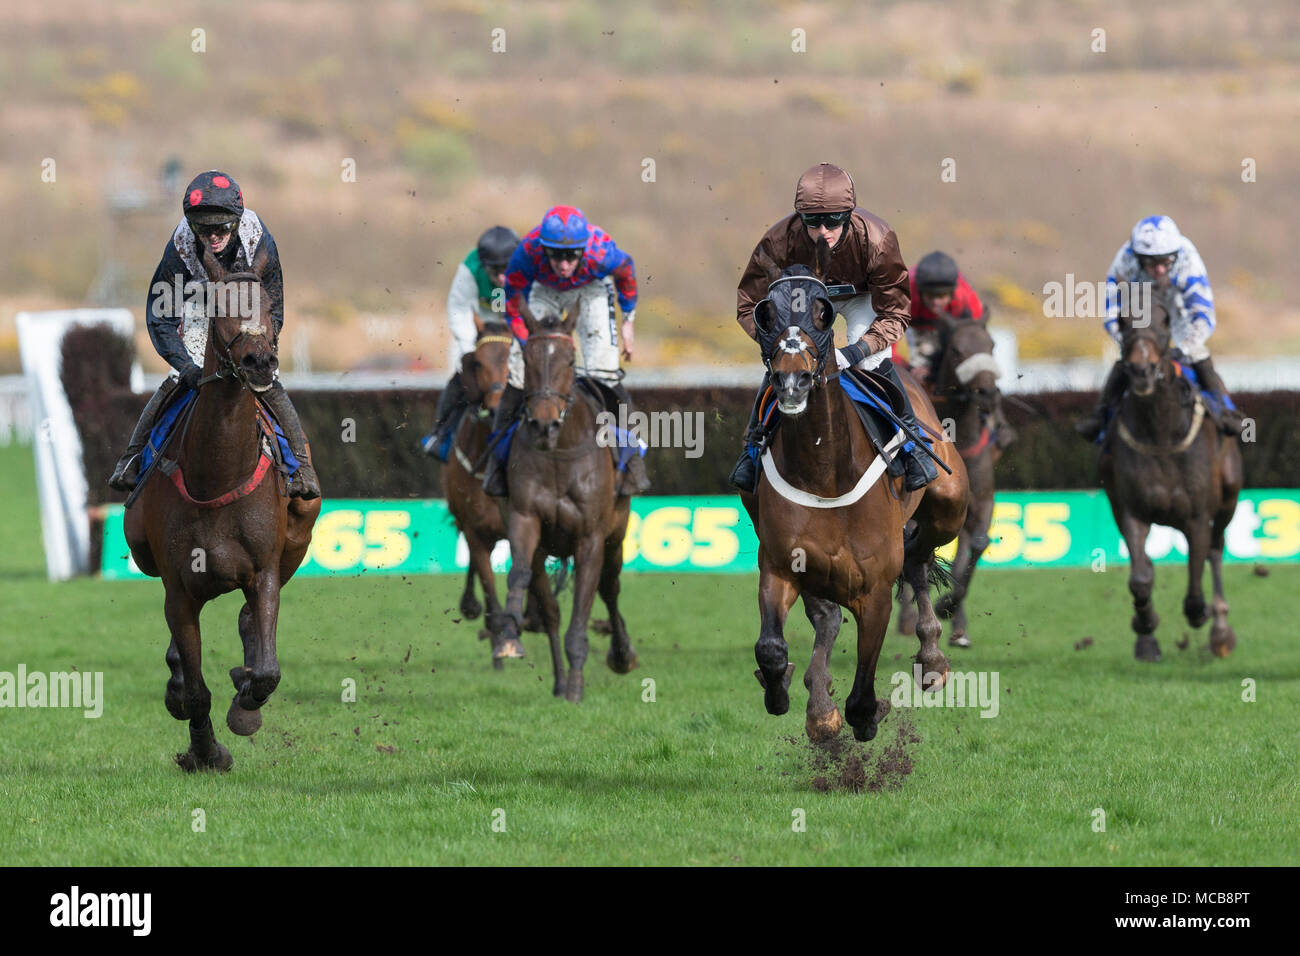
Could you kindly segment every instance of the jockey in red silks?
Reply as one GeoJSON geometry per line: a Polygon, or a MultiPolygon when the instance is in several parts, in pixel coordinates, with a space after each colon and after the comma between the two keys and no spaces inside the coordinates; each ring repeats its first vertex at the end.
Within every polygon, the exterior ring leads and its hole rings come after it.
{"type": "MultiPolygon", "coordinates": [[[[583,357],[582,374],[610,388],[630,419],[633,404],[623,384],[620,357],[632,359],[637,284],[633,260],[599,227],[589,224],[581,209],[571,206],[554,206],[546,212],[541,223],[521,240],[510,259],[505,276],[506,314],[516,340],[510,351],[510,381],[499,403],[493,425],[494,435],[509,427],[518,417],[523,403],[524,367],[522,345],[529,335],[519,310],[523,300],[535,315],[545,312],[566,313],[576,305],[580,309],[575,332],[583,357]],[[615,294],[622,312],[621,351],[613,303],[615,294]]],[[[640,454],[631,455],[619,484],[618,495],[645,492],[650,486],[640,454]]],[[[505,464],[490,454],[484,481],[485,492],[497,498],[508,494],[505,464]]]]}
{"type": "MultiPolygon", "coordinates": [[[[987,322],[990,311],[961,273],[955,261],[944,252],[936,250],[923,257],[909,273],[911,302],[910,309],[911,321],[906,333],[914,375],[928,387],[932,387],[944,347],[942,329],[943,318],[987,322]]],[[[1015,439],[1016,433],[1005,419],[999,392],[993,414],[997,446],[1004,448],[1015,439]]]]}

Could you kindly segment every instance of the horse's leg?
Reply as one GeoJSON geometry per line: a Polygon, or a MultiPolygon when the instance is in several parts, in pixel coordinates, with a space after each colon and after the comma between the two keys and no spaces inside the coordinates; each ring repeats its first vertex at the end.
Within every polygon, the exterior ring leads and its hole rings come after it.
{"type": "Polygon", "coordinates": [[[569,669],[567,681],[566,696],[570,702],[579,703],[583,696],[583,670],[589,647],[587,628],[590,614],[601,575],[604,543],[601,534],[592,534],[578,542],[574,557],[574,594],[569,624],[566,630],[564,640],[569,669]]]}
{"type": "Polygon", "coordinates": [[[164,702],[169,713],[177,720],[183,720],[188,719],[188,711],[186,707],[184,694],[185,686],[180,654],[173,636],[166,653],[165,659],[170,671],[170,676],[167,682],[164,702]]]}
{"type": "Polygon", "coordinates": [[[1214,517],[1212,526],[1209,556],[1213,580],[1214,597],[1212,603],[1214,621],[1210,632],[1210,647],[1215,656],[1226,657],[1236,647],[1236,635],[1228,621],[1229,606],[1224,595],[1222,580],[1222,559],[1225,531],[1235,512],[1242,481],[1240,457],[1234,445],[1226,449],[1222,462],[1218,463],[1222,484],[1222,502],[1214,517]]]}
{"type": "Polygon", "coordinates": [[[606,662],[610,669],[619,674],[627,674],[637,666],[638,658],[631,645],[625,622],[618,608],[618,600],[621,587],[620,579],[623,562],[623,548],[626,529],[626,515],[620,525],[605,541],[602,567],[599,588],[601,599],[608,611],[611,640],[606,662]]]}
{"type": "Polygon", "coordinates": [[[921,690],[931,690],[942,687],[947,682],[949,671],[949,662],[939,647],[938,640],[942,633],[942,627],[930,599],[928,576],[934,560],[932,552],[928,560],[914,559],[904,564],[903,575],[915,594],[918,617],[916,632],[920,645],[915,661],[921,665],[921,690]]]}
{"type": "Polygon", "coordinates": [[[832,681],[829,668],[830,656],[842,622],[841,607],[834,602],[804,593],[802,597],[805,614],[814,627],[815,637],[812,657],[803,682],[809,692],[806,720],[806,734],[814,742],[830,739],[839,733],[843,725],[843,720],[830,695],[832,681]]]}
{"type": "Polygon", "coordinates": [[[1210,549],[1211,531],[1211,520],[1199,520],[1194,517],[1184,531],[1188,544],[1188,586],[1183,605],[1184,614],[1190,627],[1196,629],[1204,625],[1209,618],[1209,613],[1203,593],[1203,578],[1205,562],[1210,549]]]}
{"type": "Polygon", "coordinates": [[[905,581],[900,583],[897,596],[898,608],[898,619],[897,632],[902,635],[909,636],[914,635],[917,619],[917,612],[915,606],[915,597],[910,586],[905,581]]]}
{"type": "Polygon", "coordinates": [[[783,634],[784,624],[790,608],[799,595],[799,590],[791,571],[785,566],[770,559],[765,549],[759,548],[760,582],[759,596],[760,616],[760,636],[754,648],[758,668],[754,673],[765,692],[764,702],[769,715],[784,715],[789,709],[788,687],[795,667],[788,660],[788,647],[783,634]]]}
{"type": "Polygon", "coordinates": [[[1150,525],[1129,514],[1117,515],[1120,529],[1130,554],[1131,564],[1129,579],[1129,588],[1133,597],[1134,613],[1131,625],[1137,636],[1135,646],[1135,658],[1141,661],[1156,662],[1161,660],[1160,648],[1154,634],[1159,621],[1151,600],[1154,580],[1154,567],[1144,548],[1150,525]]]}
{"type": "Polygon", "coordinates": [[[240,611],[238,619],[238,629],[243,649],[243,665],[231,669],[230,674],[236,696],[228,710],[227,723],[232,731],[242,736],[250,736],[260,728],[262,721],[260,710],[242,710],[237,706],[238,693],[251,678],[253,665],[257,644],[257,628],[252,605],[246,600],[240,611]],[[237,722],[232,725],[232,719],[237,722]]]}
{"type": "Polygon", "coordinates": [[[845,718],[852,727],[855,738],[860,741],[869,741],[875,737],[879,721],[889,712],[890,706],[888,699],[877,699],[874,694],[875,671],[887,627],[890,608],[890,586],[881,581],[866,595],[849,607],[854,616],[858,631],[857,662],[854,683],[845,707],[845,718]]]}
{"type": "Polygon", "coordinates": [[[459,605],[459,609],[463,619],[474,620],[483,612],[483,605],[475,598],[474,585],[477,570],[474,563],[474,546],[470,544],[471,536],[467,535],[466,539],[470,552],[470,561],[467,569],[465,583],[459,605]]]}
{"type": "Polygon", "coordinates": [[[525,652],[520,639],[525,595],[532,582],[534,556],[537,552],[541,532],[540,519],[535,515],[512,511],[508,515],[507,525],[512,557],[511,569],[507,577],[507,601],[500,628],[490,626],[494,659],[525,657],[525,652]]]}
{"type": "Polygon", "coordinates": [[[936,604],[936,612],[940,618],[951,618],[952,622],[949,641],[952,646],[971,647],[964,603],[979,560],[989,543],[988,532],[991,522],[993,498],[973,500],[965,523],[959,536],[956,558],[952,573],[953,581],[952,590],[942,596],[936,604]]]}
{"type": "MultiPolygon", "coordinates": [[[[553,668],[553,696],[563,697],[567,688],[565,666],[559,629],[560,619],[560,609],[549,578],[545,571],[546,554],[538,550],[535,554],[528,597],[535,614],[539,617],[540,629],[547,633],[553,668]]],[[[494,661],[494,665],[501,666],[501,661],[494,661]]]]}
{"type": "Polygon", "coordinates": [[[281,675],[276,652],[276,636],[280,594],[280,583],[277,569],[264,569],[255,575],[252,582],[243,589],[250,612],[246,620],[241,611],[241,624],[251,625],[247,629],[245,663],[235,694],[227,714],[227,725],[234,733],[245,736],[252,735],[261,725],[260,709],[278,685],[281,675]]]}
{"type": "Polygon", "coordinates": [[[201,638],[199,628],[199,612],[202,605],[191,598],[178,583],[168,586],[165,602],[165,615],[182,667],[186,711],[189,715],[191,744],[188,752],[176,755],[176,763],[187,772],[203,769],[229,770],[234,762],[228,750],[216,740],[210,717],[211,696],[201,674],[201,638]]]}

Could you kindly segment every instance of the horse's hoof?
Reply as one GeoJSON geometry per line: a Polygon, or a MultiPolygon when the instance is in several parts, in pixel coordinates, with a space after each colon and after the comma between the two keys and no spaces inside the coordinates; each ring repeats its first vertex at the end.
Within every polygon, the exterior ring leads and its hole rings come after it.
{"type": "Polygon", "coordinates": [[[606,661],[610,669],[616,673],[621,674],[627,674],[637,667],[638,663],[638,657],[634,651],[630,651],[627,657],[616,655],[612,650],[607,652],[606,661]]]}
{"type": "Polygon", "coordinates": [[[473,620],[478,618],[483,612],[483,605],[472,595],[467,592],[462,598],[459,607],[463,619],[468,620],[473,620]]]}
{"type": "Polygon", "coordinates": [[[788,690],[791,678],[794,672],[794,667],[793,663],[788,663],[781,680],[774,685],[770,683],[764,675],[761,669],[756,669],[754,673],[760,684],[764,689],[764,701],[766,710],[770,715],[781,716],[789,711],[789,699],[788,690]]]}
{"type": "Polygon", "coordinates": [[[839,734],[843,726],[843,721],[838,708],[832,707],[829,712],[815,717],[810,714],[806,719],[806,733],[810,741],[818,743],[834,738],[839,734]]]}
{"type": "Polygon", "coordinates": [[[874,720],[867,723],[852,726],[853,735],[856,740],[860,742],[868,742],[874,739],[878,730],[878,723],[874,720]]]}
{"type": "Polygon", "coordinates": [[[227,748],[214,741],[215,753],[205,758],[200,758],[194,753],[192,748],[184,753],[180,753],[175,756],[175,761],[180,768],[188,773],[193,773],[200,770],[213,770],[225,773],[233,767],[233,758],[227,748]]]}
{"type": "Polygon", "coordinates": [[[967,634],[963,633],[959,634],[951,634],[949,640],[949,645],[954,647],[969,648],[972,642],[967,634]]]}
{"type": "Polygon", "coordinates": [[[1234,630],[1229,626],[1225,625],[1221,631],[1217,627],[1213,629],[1210,638],[1210,649],[1218,658],[1226,658],[1235,649],[1237,641],[1234,630]]]}
{"type": "Polygon", "coordinates": [[[920,688],[923,692],[936,692],[942,689],[948,681],[950,674],[947,658],[942,661],[942,670],[937,670],[919,661],[922,665],[920,688]]]}
{"type": "Polygon", "coordinates": [[[566,695],[566,685],[565,680],[561,679],[556,681],[553,687],[553,696],[557,698],[564,698],[566,695]]]}
{"type": "Polygon", "coordinates": [[[1136,660],[1144,662],[1160,662],[1162,657],[1158,642],[1153,635],[1142,635],[1137,638],[1134,654],[1136,660]]]}
{"type": "Polygon", "coordinates": [[[505,638],[494,648],[493,655],[494,659],[519,659],[526,657],[524,649],[520,641],[516,638],[505,638]]]}
{"type": "Polygon", "coordinates": [[[228,728],[238,736],[251,736],[262,727],[262,715],[260,710],[246,710],[238,705],[238,694],[229,707],[226,719],[228,728]]]}
{"type": "Polygon", "coordinates": [[[583,696],[583,681],[582,674],[570,674],[567,684],[565,696],[568,701],[575,704],[582,702],[583,696]]]}

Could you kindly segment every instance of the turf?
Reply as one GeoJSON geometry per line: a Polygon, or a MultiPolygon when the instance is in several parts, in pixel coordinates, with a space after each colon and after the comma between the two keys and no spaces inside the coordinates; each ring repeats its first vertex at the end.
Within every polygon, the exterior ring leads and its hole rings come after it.
{"type": "MultiPolygon", "coordinates": [[[[878,754],[910,723],[920,742],[898,744],[915,767],[876,792],[818,791],[802,731],[811,629],[796,608],[789,631],[796,670],[789,715],[768,717],[752,672],[757,623],[754,576],[627,576],[625,611],[642,666],[628,676],[613,675],[602,663],[607,639],[593,633],[584,704],[553,700],[545,641],[530,635],[529,658],[494,673],[472,623],[457,621],[458,580],[441,577],[295,580],[285,591],[278,635],[283,680],[254,739],[235,738],[223,725],[231,690],[225,671],[238,660],[235,596],[210,606],[204,616],[206,668],[218,733],[237,761],[231,774],[186,776],[171,761],[188,735],[163,709],[165,631],[160,583],[46,582],[28,448],[0,449],[0,475],[10,496],[0,567],[0,671],[103,671],[106,703],[99,720],[68,710],[0,709],[0,859],[9,864],[1214,864],[1295,863],[1298,845],[1296,713],[1300,712],[1300,653],[1285,615],[1300,575],[1295,566],[1276,566],[1267,578],[1233,567],[1226,578],[1240,647],[1226,662],[1208,657],[1202,634],[1181,652],[1180,573],[1157,571],[1165,662],[1143,666],[1133,661],[1125,567],[1104,572],[984,571],[977,580],[972,650],[949,650],[955,670],[999,672],[1000,710],[991,720],[970,709],[894,710],[869,750],[878,754]],[[1242,702],[1244,677],[1257,681],[1256,702],[1242,702]],[[340,699],[347,678],[357,681],[357,703],[340,699]],[[644,701],[643,680],[654,680],[654,702],[644,701]],[[1105,811],[1105,832],[1094,832],[1097,807],[1105,811]]],[[[888,694],[890,673],[910,667],[915,640],[891,634],[882,655],[876,693],[888,694]]],[[[851,625],[834,651],[835,698],[842,704],[855,660],[851,625]]]]}

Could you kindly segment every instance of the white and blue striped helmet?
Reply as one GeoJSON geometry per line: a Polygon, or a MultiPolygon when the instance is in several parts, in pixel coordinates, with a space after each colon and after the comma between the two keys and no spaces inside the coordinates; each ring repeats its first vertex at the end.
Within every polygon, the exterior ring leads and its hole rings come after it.
{"type": "Polygon", "coordinates": [[[1141,220],[1133,227],[1130,245],[1134,254],[1142,256],[1166,256],[1178,253],[1182,244],[1182,236],[1175,222],[1168,216],[1148,216],[1141,220]]]}

